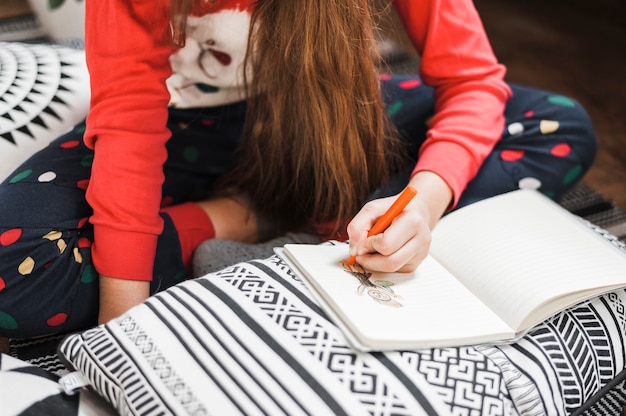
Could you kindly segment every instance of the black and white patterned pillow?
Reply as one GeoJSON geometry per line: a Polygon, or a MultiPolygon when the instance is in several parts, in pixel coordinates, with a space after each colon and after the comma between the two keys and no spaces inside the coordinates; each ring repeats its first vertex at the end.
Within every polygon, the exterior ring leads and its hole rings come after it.
{"type": "Polygon", "coordinates": [[[104,416],[116,414],[110,406],[101,397],[87,390],[82,390],[76,395],[66,395],[60,388],[58,382],[59,376],[5,354],[0,354],[0,414],[7,416],[51,415],[78,416],[100,415],[104,416]]]}
{"type": "Polygon", "coordinates": [[[0,180],[4,180],[16,168],[31,155],[73,127],[86,117],[89,106],[90,91],[84,51],[60,46],[11,42],[0,42],[0,180]]]}
{"type": "Polygon", "coordinates": [[[61,359],[88,379],[90,385],[122,414],[142,414],[148,408],[155,414],[313,414],[422,415],[483,414],[509,416],[546,414],[566,416],[597,401],[602,414],[614,414],[624,394],[620,389],[614,399],[600,403],[604,389],[624,380],[626,325],[626,289],[611,293],[573,307],[540,324],[514,344],[365,353],[352,350],[340,329],[331,322],[306,288],[286,264],[275,257],[242,263],[168,289],[107,324],[65,338],[59,349],[61,359]]]}
{"type": "Polygon", "coordinates": [[[447,414],[445,405],[418,373],[410,377],[399,376],[396,365],[383,357],[357,353],[348,346],[342,333],[330,322],[286,266],[276,258],[267,260],[243,263],[204,277],[184,282],[154,296],[116,320],[82,333],[68,336],[61,344],[59,350],[63,359],[89,379],[91,386],[122,414],[142,414],[142,409],[151,408],[151,414],[200,415],[208,414],[331,415],[403,414],[408,415],[447,414]]]}

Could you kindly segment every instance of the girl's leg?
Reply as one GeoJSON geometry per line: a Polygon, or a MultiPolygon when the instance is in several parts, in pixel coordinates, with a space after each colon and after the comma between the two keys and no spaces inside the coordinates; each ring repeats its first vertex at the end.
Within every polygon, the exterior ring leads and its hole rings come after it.
{"type": "MultiPolygon", "coordinates": [[[[485,198],[520,188],[534,188],[553,198],[558,198],[577,183],[591,165],[595,157],[596,147],[595,135],[588,115],[578,103],[561,95],[535,89],[512,85],[513,96],[505,108],[506,123],[502,137],[477,174],[461,196],[456,208],[472,203],[485,198]]],[[[382,78],[382,86],[389,113],[407,147],[409,155],[416,162],[419,148],[425,139],[428,120],[434,113],[433,89],[422,84],[419,78],[408,76],[388,77],[382,78]]],[[[374,196],[396,194],[404,187],[412,171],[412,166],[393,177],[389,188],[374,196]]]]}
{"type": "Polygon", "coordinates": [[[90,247],[93,240],[93,233],[88,221],[91,210],[85,199],[85,192],[90,176],[92,153],[82,142],[84,124],[78,126],[71,132],[52,142],[44,149],[30,158],[0,185],[0,337],[26,337],[68,331],[95,323],[97,318],[98,298],[98,283],[97,274],[91,262],[90,247]]]}
{"type": "Polygon", "coordinates": [[[246,104],[242,102],[220,107],[197,110],[171,110],[168,126],[174,135],[168,143],[168,159],[164,167],[166,179],[163,188],[162,215],[167,222],[158,247],[177,247],[176,251],[168,256],[164,253],[157,252],[155,263],[155,270],[165,270],[174,263],[178,266],[177,281],[192,275],[192,258],[197,247],[203,242],[216,236],[211,220],[199,206],[190,201],[200,201],[211,197],[217,179],[233,166],[235,150],[241,138],[246,104]]]}
{"type": "MultiPolygon", "coordinates": [[[[93,213],[85,198],[85,191],[90,177],[93,152],[82,144],[83,123],[71,132],[55,141],[28,160],[0,185],[0,337],[23,338],[54,333],[65,333],[93,326],[97,321],[99,297],[98,274],[91,261],[90,248],[93,241],[93,230],[87,218],[93,213]]],[[[172,111],[169,123],[174,135],[168,144],[169,158],[165,167],[166,181],[163,188],[164,206],[206,196],[216,177],[230,166],[233,151],[239,137],[242,117],[238,119],[242,105],[236,105],[206,112],[172,111]]],[[[184,279],[185,275],[178,232],[174,225],[174,220],[165,207],[161,215],[164,221],[164,230],[158,241],[151,293],[162,290],[184,279]]]]}
{"type": "Polygon", "coordinates": [[[590,120],[584,109],[572,99],[554,93],[512,85],[513,95],[505,110],[506,123],[502,138],[460,198],[457,208],[494,195],[520,188],[533,188],[552,198],[557,199],[574,186],[591,166],[596,154],[596,143],[594,131],[590,120]]]}
{"type": "Polygon", "coordinates": [[[400,171],[393,173],[389,183],[384,185],[368,199],[373,199],[397,194],[406,186],[417,160],[420,147],[425,140],[428,127],[428,122],[434,111],[433,87],[425,86],[417,75],[382,75],[380,78],[383,95],[388,115],[392,123],[396,128],[405,149],[406,160],[402,161],[404,165],[400,171]]]}
{"type": "Polygon", "coordinates": [[[168,127],[172,133],[172,139],[167,143],[168,159],[164,165],[165,181],[163,188],[163,206],[169,206],[192,200],[199,201],[211,196],[216,180],[233,166],[235,149],[240,141],[245,114],[245,102],[213,108],[180,110],[170,109],[168,127]]]}

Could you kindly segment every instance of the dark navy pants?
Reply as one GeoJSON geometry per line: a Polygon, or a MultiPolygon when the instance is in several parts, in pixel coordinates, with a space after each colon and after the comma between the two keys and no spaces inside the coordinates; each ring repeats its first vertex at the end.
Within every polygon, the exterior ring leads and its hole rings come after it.
{"type": "MultiPolygon", "coordinates": [[[[79,330],[96,324],[98,311],[98,273],[91,261],[90,250],[94,233],[87,219],[92,211],[85,199],[85,191],[89,180],[93,153],[82,144],[83,123],[27,160],[0,185],[0,337],[20,338],[79,330]]],[[[590,166],[595,156],[596,146],[593,130],[587,114],[575,101],[559,95],[512,85],[514,95],[506,109],[506,125],[500,141],[460,199],[459,207],[487,197],[522,187],[533,187],[557,199],[578,181],[590,166]]],[[[244,102],[217,108],[170,111],[169,126],[173,136],[168,143],[169,158],[164,168],[166,177],[163,189],[163,206],[201,199],[209,194],[215,180],[233,165],[233,154],[240,138],[245,109],[244,102]]],[[[433,112],[432,90],[414,77],[404,76],[382,80],[388,112],[406,143],[407,153],[415,157],[425,137],[427,122],[433,112]]],[[[152,285],[153,293],[175,284],[185,278],[177,234],[170,219],[164,213],[165,229],[159,238],[152,285]]],[[[377,195],[397,192],[407,183],[408,171],[396,174],[391,186],[377,195]]]]}

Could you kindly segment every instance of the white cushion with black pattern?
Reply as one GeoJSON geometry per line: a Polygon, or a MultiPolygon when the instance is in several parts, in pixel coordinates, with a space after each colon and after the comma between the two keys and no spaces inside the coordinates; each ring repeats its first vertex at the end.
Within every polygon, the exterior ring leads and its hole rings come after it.
{"type": "MultiPolygon", "coordinates": [[[[356,414],[387,415],[456,414],[523,415],[538,414],[567,415],[584,405],[591,406],[603,388],[619,380],[624,367],[626,328],[626,291],[622,290],[582,303],[537,326],[515,344],[375,353],[361,353],[352,349],[339,329],[328,319],[302,283],[280,259],[275,257],[242,263],[195,280],[185,282],[156,295],[111,323],[65,338],[60,347],[60,355],[88,378],[93,388],[109,401],[122,414],[140,414],[148,408],[155,414],[356,414]]],[[[619,398],[602,404],[602,411],[611,413],[620,406],[619,398]]]]}
{"type": "Polygon", "coordinates": [[[84,51],[60,46],[11,42],[0,42],[0,181],[4,179],[27,158],[50,142],[69,130],[86,117],[88,111],[90,94],[89,80],[84,51]]]}
{"type": "Polygon", "coordinates": [[[0,354],[0,415],[9,416],[59,415],[66,416],[100,416],[115,415],[114,409],[99,396],[92,392],[85,390],[70,396],[63,393],[58,384],[59,376],[5,354],[0,354]]]}

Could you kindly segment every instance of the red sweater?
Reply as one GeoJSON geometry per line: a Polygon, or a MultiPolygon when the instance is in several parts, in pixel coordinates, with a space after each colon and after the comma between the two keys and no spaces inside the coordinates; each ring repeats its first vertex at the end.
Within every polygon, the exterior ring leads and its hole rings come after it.
{"type": "MultiPolygon", "coordinates": [[[[91,106],[84,141],[95,153],[87,197],[94,211],[90,219],[95,231],[95,241],[92,247],[93,262],[99,273],[112,277],[136,280],[151,280],[157,238],[163,226],[160,216],[161,188],[164,179],[162,167],[167,156],[165,146],[170,134],[166,127],[170,97],[166,82],[172,75],[170,57],[175,51],[161,42],[169,26],[165,10],[159,10],[153,0],[108,0],[86,2],[86,52],[91,81],[91,106]]],[[[411,39],[421,57],[420,74],[424,82],[436,88],[436,113],[414,170],[434,171],[453,189],[455,202],[500,137],[504,126],[503,108],[511,93],[503,80],[505,68],[496,61],[480,20],[471,0],[394,0],[395,5],[411,39]]],[[[203,13],[214,13],[219,2],[208,4],[203,13]]]]}

